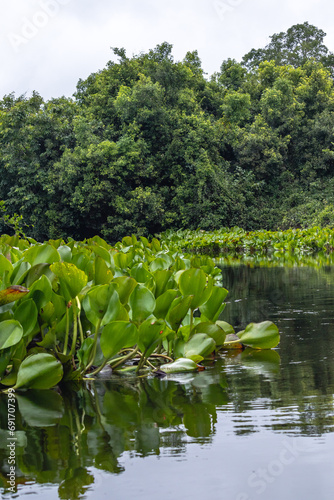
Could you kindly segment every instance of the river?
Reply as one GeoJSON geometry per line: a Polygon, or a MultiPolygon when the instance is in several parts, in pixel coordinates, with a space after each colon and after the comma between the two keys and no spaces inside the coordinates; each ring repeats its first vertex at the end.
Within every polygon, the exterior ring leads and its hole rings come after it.
{"type": "MultiPolygon", "coordinates": [[[[63,386],[57,391],[29,391],[16,394],[15,439],[17,493],[14,498],[55,499],[99,498],[150,500],[209,498],[230,500],[277,499],[330,500],[334,490],[334,403],[334,266],[304,267],[271,267],[247,265],[229,266],[222,264],[223,285],[229,290],[226,307],[221,318],[233,324],[238,331],[251,321],[272,320],[278,325],[282,340],[276,350],[256,352],[249,350],[227,352],[219,360],[208,362],[205,372],[139,380],[131,377],[92,381],[83,386],[63,386]]],[[[2,395],[0,401],[0,441],[1,487],[7,485],[8,463],[7,396],[2,395]]],[[[13,496],[2,488],[3,499],[13,496]]]]}

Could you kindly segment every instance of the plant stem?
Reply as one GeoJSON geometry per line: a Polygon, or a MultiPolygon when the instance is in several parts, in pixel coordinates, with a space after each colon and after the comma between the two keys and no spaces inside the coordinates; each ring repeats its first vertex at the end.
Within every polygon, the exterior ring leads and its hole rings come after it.
{"type": "Polygon", "coordinates": [[[138,364],[136,371],[138,373],[143,366],[145,362],[146,358],[146,356],[147,348],[144,353],[142,355],[138,364]]]}
{"type": "Polygon", "coordinates": [[[66,307],[66,330],[64,343],[63,354],[66,355],[67,351],[68,342],[69,338],[69,310],[67,306],[66,307]]]}
{"type": "Polygon", "coordinates": [[[136,355],[139,350],[139,348],[137,345],[130,353],[120,359],[113,365],[110,363],[109,363],[113,370],[114,370],[119,366],[123,364],[130,359],[136,355]]]}
{"type": "Polygon", "coordinates": [[[163,358],[169,361],[175,361],[170,356],[162,354],[154,353],[149,357],[154,357],[163,358]]]}
{"type": "Polygon", "coordinates": [[[96,355],[97,347],[97,343],[98,333],[101,323],[102,319],[99,319],[98,324],[97,324],[94,336],[94,342],[91,355],[90,354],[90,359],[85,369],[85,372],[89,371],[88,370],[92,365],[94,361],[96,355]]]}
{"type": "Polygon", "coordinates": [[[77,337],[78,325],[77,317],[78,315],[77,306],[75,301],[74,300],[72,304],[73,314],[73,330],[72,343],[71,348],[70,355],[73,355],[75,350],[77,337]]]}
{"type": "Polygon", "coordinates": [[[81,307],[81,305],[78,296],[76,297],[76,301],[78,309],[78,323],[80,335],[81,344],[83,344],[84,340],[84,337],[83,330],[80,317],[81,307]]]}
{"type": "Polygon", "coordinates": [[[91,372],[90,371],[90,376],[93,376],[97,374],[106,366],[107,362],[107,360],[104,360],[102,364],[95,370],[91,372]]]}
{"type": "Polygon", "coordinates": [[[193,313],[194,313],[193,309],[191,309],[190,314],[190,334],[193,326],[193,313]]]}

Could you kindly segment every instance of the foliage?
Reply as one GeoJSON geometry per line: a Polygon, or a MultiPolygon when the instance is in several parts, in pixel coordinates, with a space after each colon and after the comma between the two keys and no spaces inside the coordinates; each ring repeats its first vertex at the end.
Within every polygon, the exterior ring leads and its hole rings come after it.
{"type": "Polygon", "coordinates": [[[334,229],[327,227],[323,228],[315,227],[304,229],[291,229],[283,231],[267,231],[263,230],[248,232],[238,227],[232,228],[223,228],[214,232],[181,230],[176,232],[168,231],[162,234],[162,240],[167,244],[172,245],[179,250],[194,253],[199,253],[233,255],[241,255],[246,256],[255,255],[258,257],[265,255],[276,256],[276,257],[289,255],[300,256],[311,255],[317,252],[330,253],[334,252],[334,229]]]}
{"type": "MultiPolygon", "coordinates": [[[[108,364],[115,373],[123,369],[133,369],[139,372],[147,366],[155,372],[161,363],[175,360],[165,371],[197,369],[197,363],[224,347],[226,335],[234,328],[218,320],[228,292],[220,285],[220,271],[209,257],[187,257],[156,239],[149,242],[146,238],[126,237],[112,247],[99,237],[81,241],[52,240],[41,243],[4,235],[0,240],[1,249],[0,260],[0,374],[2,387],[12,386],[16,389],[48,389],[63,381],[76,380],[88,375],[92,378],[108,364]]],[[[244,333],[247,344],[255,348],[272,348],[279,343],[278,327],[263,324],[249,326],[244,333]]]]}
{"type": "Polygon", "coordinates": [[[222,62],[220,70],[209,79],[205,78],[197,51],[187,53],[183,61],[174,61],[171,45],[165,42],[153,49],[130,58],[122,48],[113,48],[117,61],[109,61],[104,69],[79,82],[73,100],[63,97],[45,102],[35,91],[31,97],[6,95],[0,103],[0,208],[3,213],[0,231],[31,236],[39,241],[51,238],[90,238],[97,234],[112,243],[131,233],[146,237],[170,229],[182,228],[212,230],[236,225],[248,230],[299,227],[333,222],[332,207],[334,203],[332,181],[334,160],[334,93],[332,75],[332,56],[323,43],[324,31],[305,23],[293,26],[287,32],[274,35],[269,46],[246,55],[242,63],[230,59],[222,62]]]}

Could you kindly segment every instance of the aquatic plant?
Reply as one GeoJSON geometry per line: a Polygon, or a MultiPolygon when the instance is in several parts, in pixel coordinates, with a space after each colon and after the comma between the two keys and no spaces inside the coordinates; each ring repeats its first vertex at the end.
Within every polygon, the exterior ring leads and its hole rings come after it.
{"type": "MultiPolygon", "coordinates": [[[[131,371],[142,374],[149,370],[158,374],[159,367],[166,372],[198,369],[198,363],[222,349],[236,344],[225,336],[234,333],[233,327],[219,320],[228,291],[222,287],[220,271],[209,256],[187,256],[155,238],[149,241],[145,238],[127,237],[113,247],[98,236],[82,241],[70,239],[66,242],[60,239],[39,243],[34,240],[5,235],[0,238],[0,374],[2,387],[49,389],[61,382],[95,376],[108,365],[114,374],[131,371]]],[[[279,344],[278,328],[271,321],[256,325],[252,323],[238,336],[237,348],[242,344],[256,348],[269,349],[279,344]]]]}

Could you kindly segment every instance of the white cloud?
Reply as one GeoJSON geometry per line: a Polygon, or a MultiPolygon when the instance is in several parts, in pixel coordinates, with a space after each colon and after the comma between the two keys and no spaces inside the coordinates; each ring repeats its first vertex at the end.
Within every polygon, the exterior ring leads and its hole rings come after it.
{"type": "Polygon", "coordinates": [[[103,68],[113,55],[110,46],[125,47],[129,56],[148,50],[165,41],[174,44],[174,58],[181,60],[187,51],[197,49],[202,60],[204,70],[210,74],[219,70],[222,61],[230,57],[239,59],[252,48],[258,48],[268,43],[270,35],[287,29],[294,24],[307,21],[328,33],[324,43],[334,52],[334,35],[331,35],[334,4],[329,0],[216,0],[128,0],[18,0],[11,0],[11,2],[1,2],[0,30],[2,78],[0,84],[0,96],[14,91],[19,94],[36,90],[46,99],[64,94],[71,95],[79,78],[85,78],[91,73],[103,68]]]}

